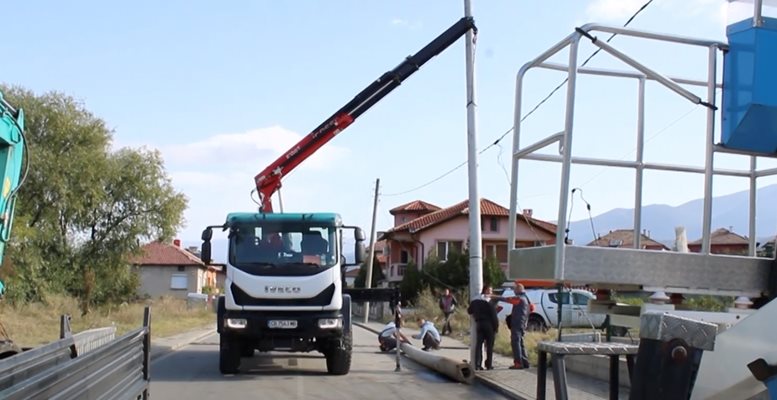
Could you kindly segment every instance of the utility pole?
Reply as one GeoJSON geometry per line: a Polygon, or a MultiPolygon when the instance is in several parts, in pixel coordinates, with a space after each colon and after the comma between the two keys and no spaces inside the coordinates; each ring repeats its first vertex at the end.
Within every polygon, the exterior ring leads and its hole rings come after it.
{"type": "MultiPolygon", "coordinates": [[[[469,239],[470,273],[469,278],[470,300],[479,297],[483,285],[482,274],[482,258],[481,254],[482,248],[480,202],[478,193],[477,178],[477,162],[476,103],[474,56],[475,49],[476,33],[474,29],[470,29],[466,34],[466,71],[468,160],[469,200],[469,221],[470,235],[469,239]]],[[[475,371],[475,361],[477,352],[482,350],[476,347],[476,328],[474,319],[470,318],[471,323],[470,360],[471,368],[475,371]]],[[[472,17],[470,0],[465,0],[465,17],[472,17]]]]}
{"type": "MultiPolygon", "coordinates": [[[[373,206],[372,223],[370,237],[370,245],[367,266],[366,280],[365,284],[366,288],[371,288],[373,267],[376,227],[376,219],[379,189],[380,179],[378,178],[375,185],[374,202],[373,206]]],[[[365,301],[364,310],[364,322],[365,324],[369,322],[369,313],[370,303],[365,301]]]]}

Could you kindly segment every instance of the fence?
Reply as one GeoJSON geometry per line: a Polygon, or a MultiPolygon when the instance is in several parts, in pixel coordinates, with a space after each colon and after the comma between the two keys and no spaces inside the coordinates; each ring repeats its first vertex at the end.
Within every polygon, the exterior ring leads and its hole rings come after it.
{"type": "Polygon", "coordinates": [[[63,316],[59,340],[0,361],[0,398],[9,400],[20,399],[53,399],[64,400],[89,398],[112,399],[147,399],[149,395],[150,309],[145,307],[143,326],[115,339],[115,328],[102,328],[71,335],[68,317],[63,316]]]}

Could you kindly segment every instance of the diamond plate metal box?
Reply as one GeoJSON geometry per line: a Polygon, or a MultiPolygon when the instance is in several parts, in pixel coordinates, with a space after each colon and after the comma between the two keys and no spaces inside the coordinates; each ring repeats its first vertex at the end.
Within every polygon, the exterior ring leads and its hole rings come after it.
{"type": "Polygon", "coordinates": [[[647,312],[641,317],[640,332],[640,337],[644,339],[650,339],[662,341],[669,341],[676,338],[682,339],[691,347],[709,351],[714,350],[715,337],[717,333],[717,325],[711,323],[703,322],[666,313],[654,312],[647,312]]]}

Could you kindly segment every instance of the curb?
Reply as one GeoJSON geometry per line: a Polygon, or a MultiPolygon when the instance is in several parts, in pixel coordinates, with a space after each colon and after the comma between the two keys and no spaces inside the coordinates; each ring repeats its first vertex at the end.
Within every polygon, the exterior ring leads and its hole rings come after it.
{"type": "MultiPolygon", "coordinates": [[[[205,329],[193,336],[186,336],[189,334],[196,331],[192,331],[179,334],[181,339],[170,345],[163,345],[157,344],[155,349],[153,338],[151,344],[152,348],[150,354],[150,360],[152,361],[188,345],[194,342],[201,340],[215,332],[215,327],[205,329]]],[[[170,337],[165,338],[159,338],[162,339],[170,339],[170,337]]],[[[174,337],[179,335],[175,335],[174,337]]]]}
{"type": "Polygon", "coordinates": [[[508,398],[512,400],[534,400],[534,397],[527,397],[513,390],[499,384],[497,381],[476,373],[475,376],[475,380],[484,385],[508,398]]]}
{"type": "MultiPolygon", "coordinates": [[[[475,373],[475,380],[479,382],[502,395],[512,400],[534,400],[533,398],[529,398],[522,395],[512,390],[501,385],[497,381],[475,373]]],[[[369,326],[362,323],[357,322],[353,322],[353,324],[371,332],[377,334],[381,333],[379,331],[369,326]]]]}

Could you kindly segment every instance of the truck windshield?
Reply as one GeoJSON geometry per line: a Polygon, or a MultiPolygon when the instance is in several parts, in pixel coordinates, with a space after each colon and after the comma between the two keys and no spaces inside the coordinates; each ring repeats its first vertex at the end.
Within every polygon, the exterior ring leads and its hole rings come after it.
{"type": "Polygon", "coordinates": [[[229,260],[232,265],[246,272],[257,275],[312,275],[337,264],[337,242],[334,228],[327,226],[316,226],[297,224],[274,223],[259,225],[241,225],[232,227],[230,233],[229,260]]]}

